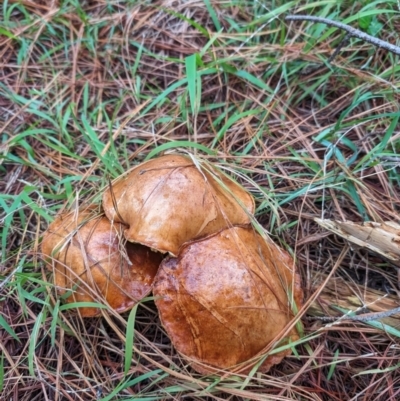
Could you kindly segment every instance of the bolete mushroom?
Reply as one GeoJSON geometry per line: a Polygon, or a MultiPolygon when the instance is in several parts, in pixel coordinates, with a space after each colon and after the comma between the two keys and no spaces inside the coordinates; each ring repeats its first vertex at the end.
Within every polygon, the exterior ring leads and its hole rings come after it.
{"type": "MultiPolygon", "coordinates": [[[[49,227],[44,236],[42,243],[42,251],[48,268],[53,270],[55,284],[60,294],[71,293],[67,298],[67,302],[105,302],[112,308],[118,312],[123,312],[131,308],[151,291],[151,286],[163,255],[152,252],[149,248],[136,244],[127,243],[123,236],[123,226],[118,223],[112,223],[103,215],[99,215],[94,206],[78,213],[73,212],[59,215],[49,227]]],[[[100,309],[93,307],[81,307],[78,312],[84,317],[100,315],[100,309]]]]}
{"type": "MultiPolygon", "coordinates": [[[[192,362],[193,368],[203,374],[224,370],[248,371],[255,362],[249,360],[260,355],[272,341],[280,340],[281,345],[299,338],[295,328],[290,329],[286,335],[281,335],[294,316],[291,304],[301,308],[303,294],[300,286],[299,277],[294,270],[294,262],[287,252],[281,249],[271,241],[265,240],[251,228],[234,227],[220,232],[205,239],[185,244],[182,248],[177,258],[167,258],[162,262],[153,285],[153,292],[161,321],[177,351],[192,362]]],[[[260,366],[260,371],[266,371],[292,351],[288,349],[268,356],[260,366]]]]}
{"type": "Polygon", "coordinates": [[[245,225],[250,223],[249,214],[254,213],[254,201],[251,195],[238,184],[208,164],[206,169],[186,156],[173,154],[161,157],[143,163],[134,168],[130,173],[107,190],[103,196],[103,207],[106,215],[112,221],[122,223],[128,227],[124,234],[128,241],[139,243],[164,253],[168,252],[172,255],[176,256],[182,244],[195,239],[205,237],[233,225],[245,225]]]}

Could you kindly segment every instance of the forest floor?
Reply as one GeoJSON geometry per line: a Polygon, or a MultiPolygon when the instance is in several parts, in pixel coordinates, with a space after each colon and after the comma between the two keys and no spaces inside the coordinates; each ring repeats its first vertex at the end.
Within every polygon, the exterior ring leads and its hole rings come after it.
{"type": "Polygon", "coordinates": [[[353,37],[343,43],[345,32],[321,23],[285,21],[288,14],[307,14],[342,22],[395,45],[400,43],[400,6],[398,1],[263,1],[259,0],[57,1],[8,0],[1,3],[3,18],[0,28],[0,382],[1,398],[8,401],[65,400],[99,401],[126,400],[325,400],[389,401],[400,400],[400,317],[383,321],[326,320],[317,318],[342,315],[382,302],[398,307],[399,285],[398,266],[376,254],[353,245],[316,224],[315,218],[352,221],[399,222],[400,200],[400,63],[397,55],[353,37]],[[58,299],[40,251],[41,237],[56,214],[90,201],[98,204],[108,183],[143,160],[170,152],[189,152],[200,159],[213,162],[239,182],[256,198],[256,218],[275,242],[295,255],[307,305],[301,313],[304,335],[294,352],[265,374],[206,376],[196,373],[171,345],[151,299],[139,306],[135,315],[104,310],[101,318],[82,319],[58,299]],[[338,47],[343,46],[333,60],[329,59],[338,47]]]}

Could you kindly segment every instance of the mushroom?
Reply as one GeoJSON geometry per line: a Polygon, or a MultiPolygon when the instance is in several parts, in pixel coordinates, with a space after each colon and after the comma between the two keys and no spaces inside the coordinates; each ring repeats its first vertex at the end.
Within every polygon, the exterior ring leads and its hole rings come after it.
{"type": "Polygon", "coordinates": [[[237,225],[245,225],[250,223],[249,215],[254,212],[254,201],[251,195],[238,184],[208,164],[206,169],[186,156],[173,154],[161,157],[143,163],[138,166],[104,193],[103,198],[103,206],[106,216],[112,221],[122,223],[129,226],[124,235],[128,241],[139,243],[161,252],[176,256],[182,244],[188,241],[208,236],[230,226],[237,225]]]}
{"type": "MultiPolygon", "coordinates": [[[[250,228],[233,227],[222,231],[205,239],[185,244],[181,249],[177,258],[167,258],[162,262],[153,285],[153,293],[162,323],[177,351],[189,360],[196,371],[205,374],[223,370],[247,371],[258,361],[252,358],[262,355],[271,343],[279,340],[282,345],[299,338],[295,328],[287,329],[294,316],[291,306],[294,302],[298,309],[302,305],[302,295],[299,277],[296,273],[293,259],[270,240],[266,240],[250,228]]],[[[260,371],[268,371],[271,366],[281,361],[283,357],[292,353],[289,348],[264,359],[260,371]]]]}
{"type": "MultiPolygon", "coordinates": [[[[97,213],[95,207],[91,206],[87,209],[77,213],[73,212],[59,215],[49,227],[44,236],[42,243],[42,252],[45,258],[48,268],[54,270],[54,282],[60,294],[71,293],[67,298],[67,302],[105,302],[112,308],[118,312],[123,312],[131,308],[151,291],[152,283],[162,258],[162,254],[156,254],[146,247],[136,244],[127,243],[123,238],[123,226],[118,223],[111,223],[106,217],[97,213]]],[[[93,307],[83,307],[78,309],[82,317],[97,316],[101,309],[93,307]]]]}

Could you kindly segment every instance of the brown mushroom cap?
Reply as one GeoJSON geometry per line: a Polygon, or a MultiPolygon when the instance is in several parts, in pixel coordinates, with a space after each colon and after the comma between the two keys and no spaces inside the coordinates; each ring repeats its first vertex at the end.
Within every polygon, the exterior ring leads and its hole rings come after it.
{"type": "MultiPolygon", "coordinates": [[[[151,291],[152,283],[162,258],[162,254],[156,254],[146,247],[121,241],[123,237],[123,225],[116,223],[112,224],[105,216],[99,216],[92,207],[78,214],[70,213],[59,215],[49,227],[44,236],[42,244],[42,252],[45,257],[47,266],[54,271],[54,281],[60,294],[72,291],[71,295],[67,298],[67,302],[96,302],[103,303],[104,299],[115,311],[122,312],[131,308],[151,291]]],[[[88,317],[100,314],[100,309],[92,307],[83,307],[78,309],[81,316],[88,317]]]]}
{"type": "MultiPolygon", "coordinates": [[[[303,294],[301,289],[299,276],[294,272],[294,262],[290,256],[271,241],[266,241],[250,228],[234,227],[202,240],[186,244],[181,249],[178,258],[167,258],[162,262],[153,285],[153,292],[161,320],[177,351],[194,363],[193,368],[201,373],[209,373],[221,369],[230,369],[256,356],[277,337],[294,316],[291,309],[288,293],[292,293],[297,307],[301,307],[303,294]]],[[[274,364],[279,363],[283,357],[291,353],[290,349],[268,356],[259,370],[266,371],[274,364]]],[[[286,341],[299,339],[297,331],[293,328],[286,337],[286,341]]],[[[243,365],[237,371],[248,371],[252,364],[243,365]]]]}
{"type": "Polygon", "coordinates": [[[251,223],[248,214],[252,214],[254,210],[254,199],[242,187],[223,174],[213,170],[214,176],[202,168],[201,172],[190,158],[182,155],[167,155],[141,164],[125,177],[112,186],[103,196],[103,207],[108,218],[113,221],[122,223],[130,227],[124,233],[128,241],[140,243],[162,252],[168,252],[173,255],[177,255],[182,244],[197,238],[206,237],[232,225],[243,225],[251,223]],[[218,177],[220,182],[215,179],[214,175],[218,177]]]}

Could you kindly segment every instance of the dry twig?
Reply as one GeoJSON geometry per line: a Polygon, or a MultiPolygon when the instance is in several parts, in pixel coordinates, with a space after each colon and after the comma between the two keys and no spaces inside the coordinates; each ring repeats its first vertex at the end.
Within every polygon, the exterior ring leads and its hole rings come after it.
{"type": "Polygon", "coordinates": [[[325,18],[303,15],[290,15],[284,18],[288,21],[308,21],[327,24],[327,25],[336,27],[345,31],[350,35],[358,38],[374,45],[385,49],[395,54],[400,55],[400,47],[391,44],[387,42],[374,37],[359,30],[351,27],[348,25],[325,18]]]}

